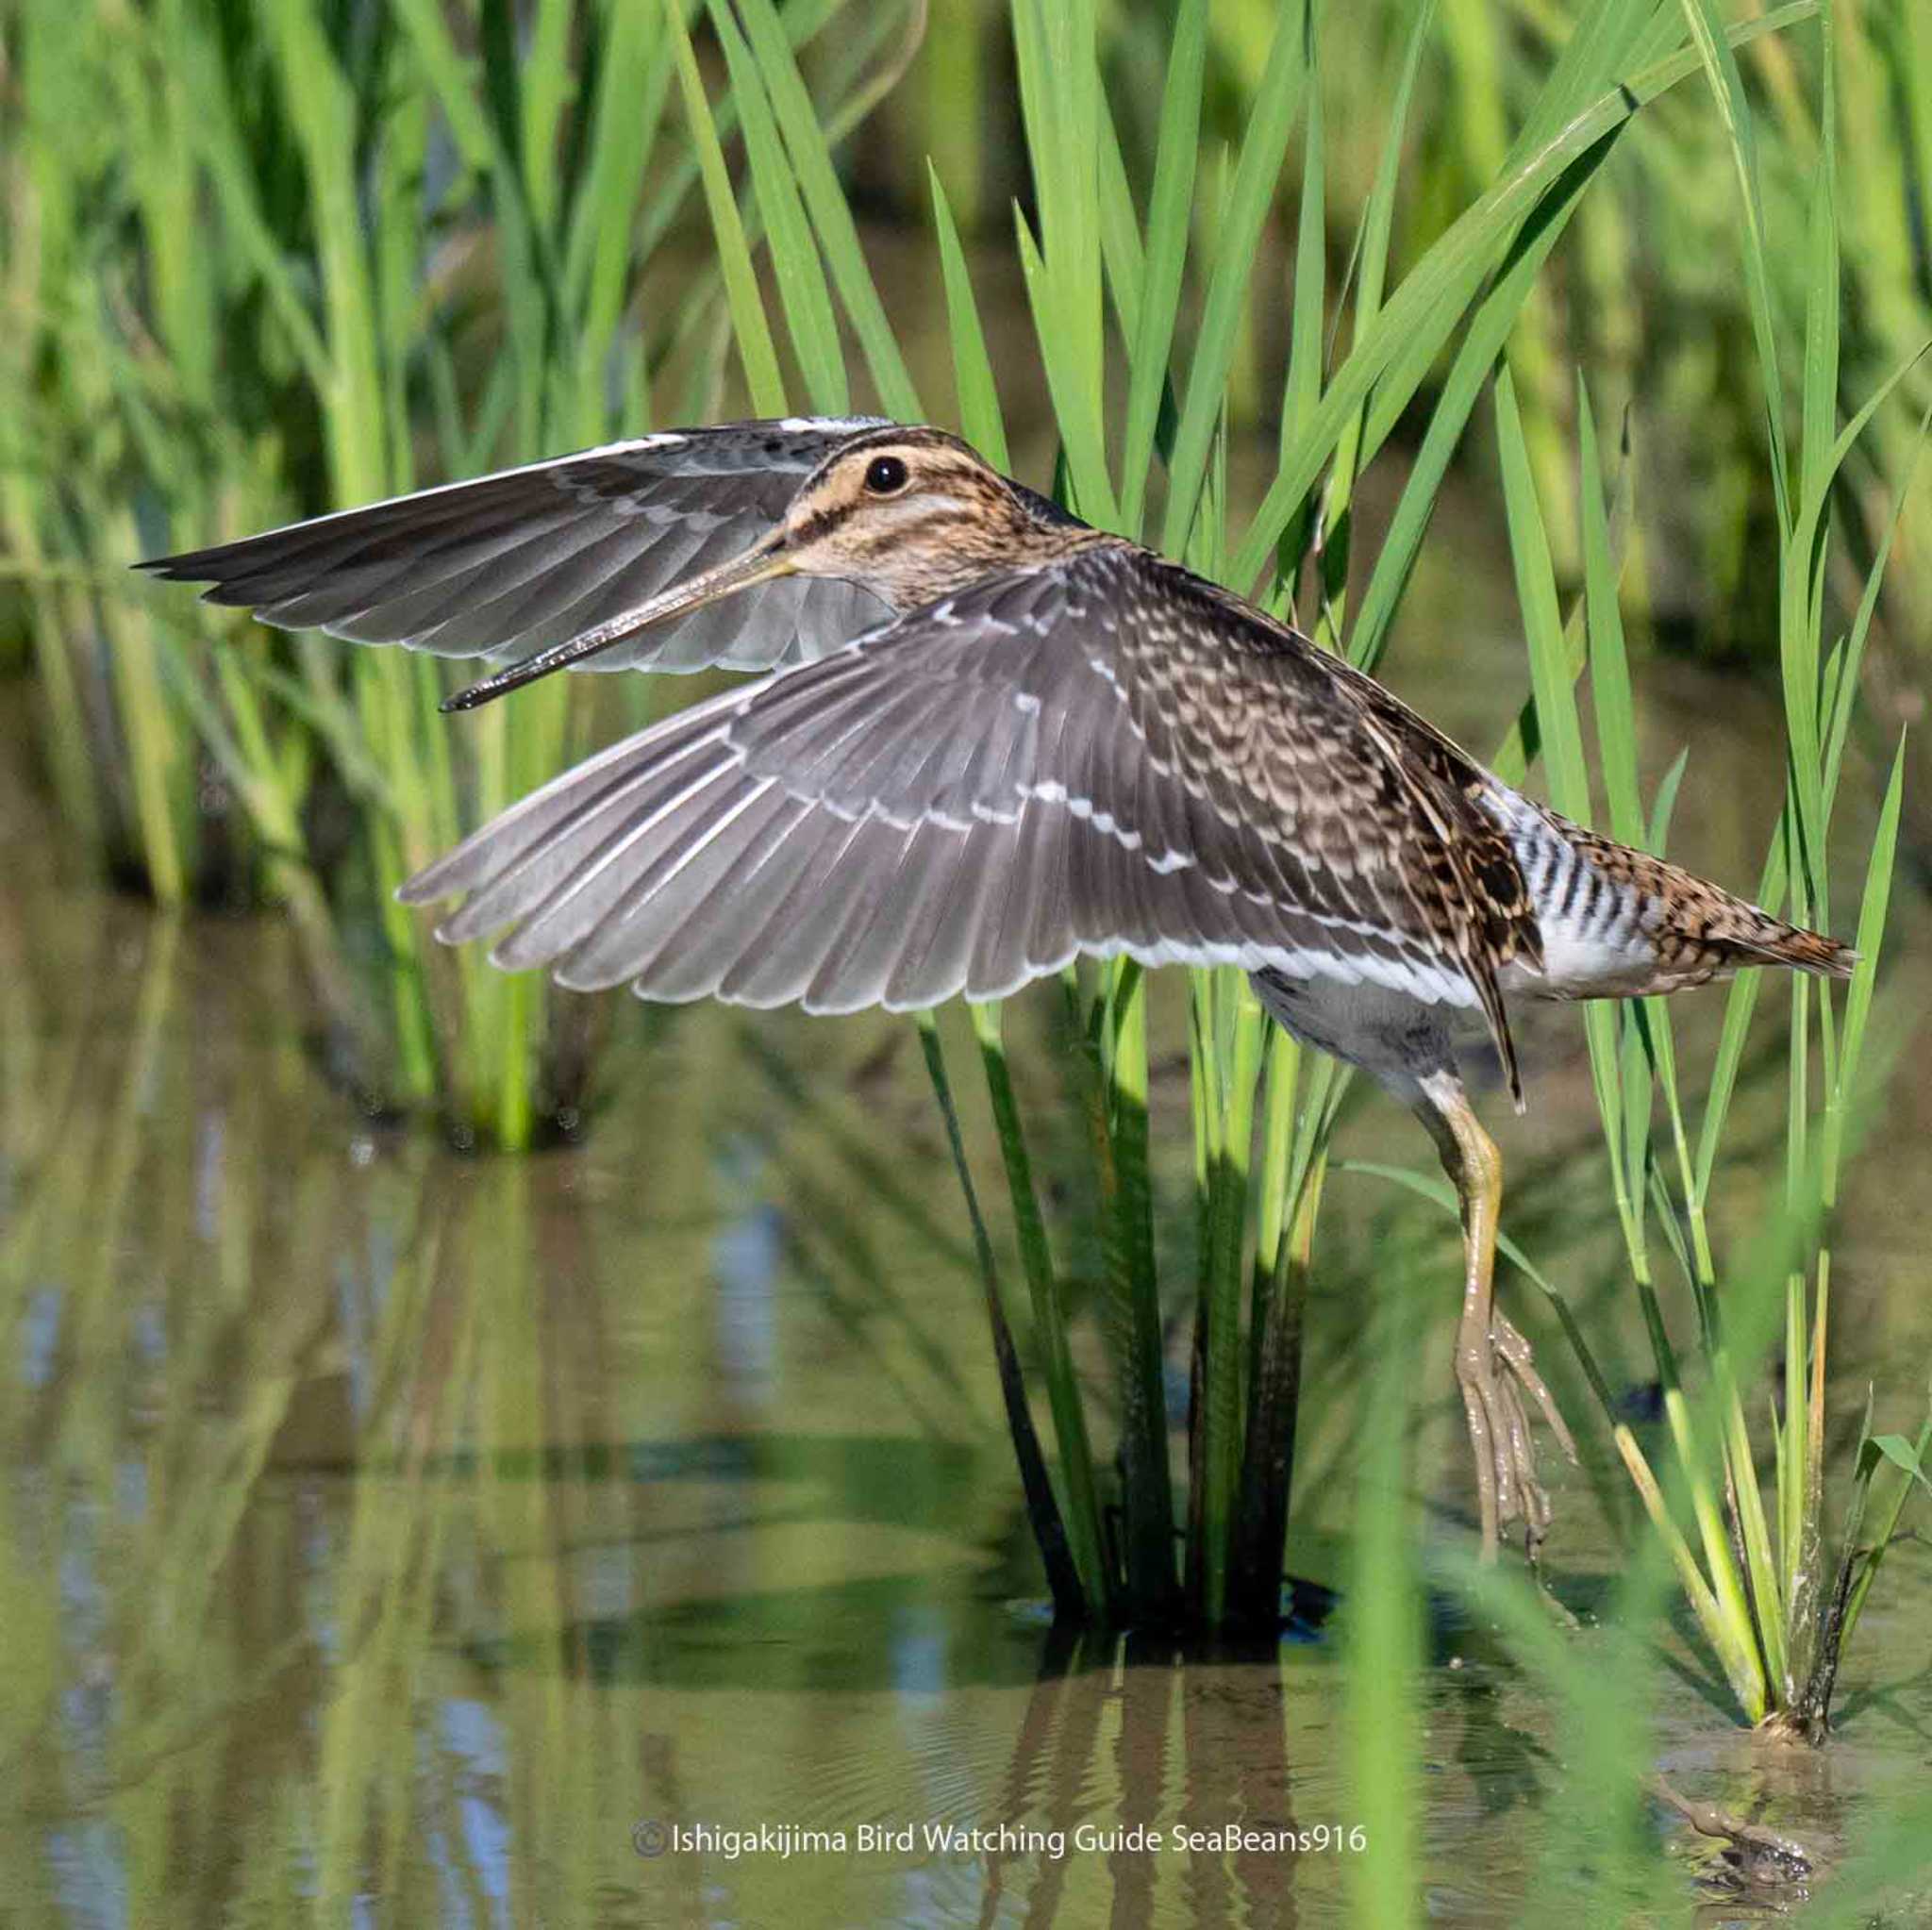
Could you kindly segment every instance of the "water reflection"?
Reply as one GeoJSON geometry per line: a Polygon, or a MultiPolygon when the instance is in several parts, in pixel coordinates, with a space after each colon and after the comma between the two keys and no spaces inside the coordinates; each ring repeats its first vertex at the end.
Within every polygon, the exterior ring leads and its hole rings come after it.
{"type": "MultiPolygon", "coordinates": [[[[1067,1643],[1007,1596],[1031,1578],[964,1245],[939,1225],[934,1196],[886,1172],[850,1110],[902,1112],[903,1146],[931,1132],[917,1091],[822,1079],[806,1097],[791,1045],[702,1013],[632,1073],[667,1088],[641,1115],[681,1122],[659,1140],[519,1162],[464,1161],[346,1116],[262,999],[255,928],[180,929],[99,900],[8,979],[4,1114],[8,1201],[0,1306],[10,1337],[0,1555],[8,1626],[0,1734],[16,1798],[0,1820],[0,1852],[20,1922],[121,1922],[142,1898],[167,1921],[768,1922],[807,1908],[809,1921],[1145,1922],[1158,1904],[1220,1922],[1291,1921],[1292,1871],[1274,1857],[1150,1855],[1147,1832],[1291,1818],[1284,1663],[1067,1643]],[[687,1830],[876,1828],[881,1848],[821,1856],[636,1851],[646,1820],[687,1830]],[[1017,1848],[924,1835],[1008,1826],[1017,1848]]],[[[1321,1669],[1300,1693],[1326,1706],[1321,1669]]]]}
{"type": "MultiPolygon", "coordinates": [[[[1177,1831],[1347,1828],[1340,1671],[1324,1642],[1187,1656],[1149,1642],[1071,1643],[1042,1627],[977,1293],[931,1109],[903,1029],[680,1012],[610,1070],[624,1105],[583,1147],[517,1163],[459,1159],[353,1115],[315,1074],[281,934],[264,923],[168,922],[10,872],[0,897],[0,1599],[7,1610],[0,1674],[0,1866],[9,1923],[1274,1923],[1346,1922],[1347,1849],[1180,1848],[1177,1831]],[[914,1829],[911,1846],[801,1855],[657,1845],[644,1824],[691,1831],[914,1829]],[[1011,1838],[928,1840],[924,1830],[999,1831],[1011,1838]]],[[[1439,1644],[1425,1748],[1432,1902],[1441,1922],[1511,1922],[1531,1893],[1539,1822],[1560,1769],[1554,1719],[1475,1631],[1449,1630],[1439,1644]]],[[[1451,1233],[1406,1198],[1364,1187],[1350,1196],[1310,1313],[1309,1398],[1292,1544],[1297,1566],[1332,1579],[1359,1414],[1357,1306],[1405,1250],[1448,1255],[1451,1233]]],[[[1861,1722],[1836,1772],[1859,1789],[1895,1781],[1923,1756],[1932,1692],[1912,1630],[1927,1590],[1905,1556],[1844,1706],[1861,1722]]],[[[1561,1099],[1540,1143],[1520,1147],[1515,1228],[1527,1243],[1585,1256],[1613,1229],[1580,1218],[1561,1099]]],[[[1573,1605],[1615,1568],[1614,1544],[1576,1479],[1557,1554],[1573,1605]]],[[[1607,1273],[1576,1267],[1604,1353],[1642,1358],[1607,1273]]],[[[1675,1745],[1690,1772],[1742,1773],[1710,1753],[1726,1719],[1684,1696],[1675,1745]]],[[[1444,1399],[1422,1445],[1446,1509],[1463,1513],[1456,1420],[1444,1399]]],[[[1084,1277],[1079,1199],[1067,1190],[1058,1233],[1084,1277]]],[[[1907,1363],[1926,1351],[1920,1325],[1884,1329],[1907,1363]]],[[[1180,1198],[1189,1143],[1166,1130],[1180,1198]]]]}

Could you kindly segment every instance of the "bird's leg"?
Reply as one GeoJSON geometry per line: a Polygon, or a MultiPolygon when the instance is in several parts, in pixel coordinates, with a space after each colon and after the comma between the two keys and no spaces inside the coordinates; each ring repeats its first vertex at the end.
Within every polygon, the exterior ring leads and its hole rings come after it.
{"type": "Polygon", "coordinates": [[[1484,1559],[1495,1559],[1501,1528],[1519,1519],[1524,1523],[1526,1548],[1533,1559],[1550,1523],[1550,1499],[1537,1478],[1525,1393],[1557,1436],[1566,1455],[1575,1458],[1572,1439],[1535,1364],[1527,1339],[1493,1306],[1493,1266],[1502,1185],[1501,1155],[1481,1125],[1454,1070],[1443,1067],[1420,1079],[1416,1110],[1430,1131],[1460,1201],[1465,1254],[1463,1310],[1457,1340],[1456,1371],[1464,1400],[1476,1472],[1484,1559]]]}

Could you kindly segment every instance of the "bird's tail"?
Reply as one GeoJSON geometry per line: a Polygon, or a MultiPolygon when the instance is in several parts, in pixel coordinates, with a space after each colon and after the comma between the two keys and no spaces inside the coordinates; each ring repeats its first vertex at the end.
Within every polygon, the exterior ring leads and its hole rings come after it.
{"type": "Polygon", "coordinates": [[[1780,966],[1840,980],[1850,978],[1859,957],[1853,947],[1824,934],[1795,925],[1732,893],[1663,860],[1627,853],[1632,886],[1650,898],[1656,922],[1651,926],[1658,990],[1673,990],[1751,966],[1780,966]]]}
{"type": "Polygon", "coordinates": [[[1855,949],[1830,937],[1797,926],[1675,865],[1574,825],[1541,806],[1512,797],[1516,856],[1530,885],[1542,942],[1542,972],[1535,989],[1560,998],[1618,997],[1676,991],[1753,965],[1783,966],[1838,979],[1849,978],[1858,959],[1855,949]]]}
{"type": "Polygon", "coordinates": [[[1740,905],[1752,930],[1711,935],[1736,955],[1738,964],[1768,964],[1784,966],[1840,980],[1850,978],[1860,956],[1853,947],[1827,936],[1776,919],[1753,907],[1740,905]]]}

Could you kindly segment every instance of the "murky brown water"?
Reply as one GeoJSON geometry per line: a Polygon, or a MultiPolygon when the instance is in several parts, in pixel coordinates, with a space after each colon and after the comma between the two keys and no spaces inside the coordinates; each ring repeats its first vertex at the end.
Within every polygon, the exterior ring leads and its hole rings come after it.
{"type": "MultiPolygon", "coordinates": [[[[523,1162],[463,1159],[357,1118],[315,1073],[286,936],[266,921],[160,921],[60,877],[17,772],[0,789],[0,1920],[24,1925],[425,1924],[1341,1923],[1352,1919],[1343,1675],[1329,1640],[1186,1665],[1141,1646],[1062,1653],[1044,1630],[962,1222],[909,1029],[901,1023],[626,1011],[587,1144],[523,1162]],[[1175,1830],[1291,1823],[1309,1845],[1298,1855],[1174,1847],[1175,1830]],[[726,1831],[846,1831],[842,1854],[791,1836],[744,1850],[726,1831]],[[934,1845],[924,1832],[1006,1826],[1020,1838],[934,1845]],[[858,1847],[860,1825],[915,1833],[858,1847]]],[[[1924,1775],[1932,1727],[1932,1561],[1908,1544],[1884,1580],[1840,1691],[1841,1738],[1823,1756],[1772,1757],[1741,1737],[1693,1650],[1664,1635],[1659,1757],[1690,1793],[1764,1812],[1842,1865],[1862,1850],[1861,1823],[1924,1775]]],[[[1588,1875],[1594,1845],[1547,1827],[1566,1775],[1558,1714],[1487,1639],[1449,1622],[1437,1633],[1421,1759],[1430,1919],[1464,1925],[1549,1922],[1551,1863],[1588,1875]]],[[[1358,1410],[1346,1344],[1389,1241],[1435,1243],[1445,1288],[1424,1441],[1432,1547],[1466,1543],[1470,1497],[1445,1369],[1451,1248],[1426,1210],[1366,1180],[1337,1184],[1315,1307],[1292,1567],[1338,1581],[1358,1410]]],[[[1837,1271],[1839,1412],[1852,1418],[1869,1377],[1890,1425],[1916,1425],[1932,1353],[1925,1096],[1910,1049],[1875,1146],[1857,1172],[1837,1271]]],[[[1499,1124],[1515,1173],[1509,1224],[1574,1290],[1608,1358],[1637,1373],[1641,1338],[1618,1282],[1575,1026],[1562,1014],[1541,1034],[1534,1116],[1499,1124]]],[[[1685,853],[1741,880],[1772,811],[1753,702],[1662,678],[1659,735],[1701,733],[1682,819],[1685,853]]],[[[1586,1472],[1567,1476],[1551,1561],[1559,1590],[1587,1602],[1622,1562],[1586,1472]]],[[[1444,681],[1437,712],[1486,740],[1518,682],[1444,681]]],[[[1425,1148],[1407,1122],[1371,1101],[1347,1127],[1355,1151],[1421,1165],[1425,1148]]],[[[1775,1171],[1778,1093],[1763,1080],[1740,1100],[1740,1141],[1775,1171]]],[[[1660,1814],[1656,1843],[1689,1917],[1705,1855],[1660,1814]]],[[[1158,1131],[1184,1162],[1184,1078],[1169,1071],[1158,1131]]],[[[1742,1224],[1767,1182],[1743,1170],[1725,1187],[1725,1219],[1742,1224]]]]}

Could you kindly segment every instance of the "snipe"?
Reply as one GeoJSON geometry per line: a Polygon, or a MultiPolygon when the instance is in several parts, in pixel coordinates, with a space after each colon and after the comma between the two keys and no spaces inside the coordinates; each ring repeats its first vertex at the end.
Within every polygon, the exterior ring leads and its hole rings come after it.
{"type": "Polygon", "coordinates": [[[1236,595],[1129,541],[1094,530],[993,470],[954,436],[868,419],[805,419],[658,434],[144,565],[273,623],[507,665],[444,707],[465,708],[565,665],[767,673],[599,754],[502,814],[402,888],[412,904],[469,894],[437,934],[453,942],[504,931],[491,957],[507,970],[548,966],[560,985],[832,1012],[1001,997],[1082,954],[1247,968],[1267,1009],[1294,1035],[1365,1070],[1422,1117],[1462,1199],[1466,1265],[1456,1363],[1474,1454],[1485,1551],[1516,1521],[1534,1548],[1550,1520],[1530,1441],[1532,1409],[1571,1444],[1525,1340],[1491,1301],[1501,1164],[1459,1078],[1450,1024],[1460,1009],[1480,1012],[1521,1107],[1507,1001],[1670,993],[1744,965],[1781,964],[1842,977],[1853,955],[1653,857],[1589,834],[1504,784],[1384,689],[1236,595]]]}

